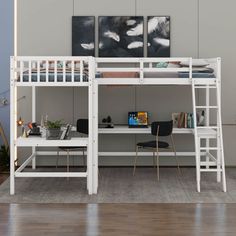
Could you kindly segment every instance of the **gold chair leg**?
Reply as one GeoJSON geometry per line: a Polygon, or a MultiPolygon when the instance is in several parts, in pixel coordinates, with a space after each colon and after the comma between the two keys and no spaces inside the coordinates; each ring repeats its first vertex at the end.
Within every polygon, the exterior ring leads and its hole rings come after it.
{"type": "Polygon", "coordinates": [[[156,166],[156,162],[155,152],[155,150],[153,153],[153,168],[157,167],[156,166]]]}
{"type": "Polygon", "coordinates": [[[59,150],[57,150],[57,157],[56,164],[56,168],[58,168],[59,156],[59,150]]]}
{"type": "Polygon", "coordinates": [[[82,149],[83,155],[83,165],[86,172],[86,160],[85,155],[84,148],[82,149]]]}
{"type": "MultiPolygon", "coordinates": [[[[69,172],[69,150],[67,150],[67,172],[69,172]]],[[[70,177],[67,177],[67,181],[69,178],[70,177]]]]}
{"type": "Polygon", "coordinates": [[[138,146],[136,146],[136,154],[134,164],[133,173],[133,177],[135,175],[136,167],[138,155],[138,146]]]}
{"type": "Polygon", "coordinates": [[[176,161],[178,172],[181,176],[181,170],[179,164],[178,158],[176,152],[174,141],[173,136],[172,134],[171,137],[172,147],[174,154],[174,156],[176,161]]]}
{"type": "Polygon", "coordinates": [[[159,153],[157,149],[156,163],[157,165],[157,180],[159,181],[160,176],[159,175],[159,171],[160,173],[159,168],[159,153]]]}

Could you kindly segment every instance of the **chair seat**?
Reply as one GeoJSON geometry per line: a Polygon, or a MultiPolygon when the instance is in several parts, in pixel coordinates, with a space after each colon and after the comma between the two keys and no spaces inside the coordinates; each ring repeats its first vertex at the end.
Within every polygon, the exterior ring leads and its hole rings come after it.
{"type": "Polygon", "coordinates": [[[75,149],[86,148],[84,147],[80,146],[82,147],[78,146],[59,146],[58,148],[63,150],[67,150],[71,149],[71,150],[75,149]]]}
{"type": "MultiPolygon", "coordinates": [[[[148,141],[146,142],[139,142],[137,145],[137,146],[145,148],[156,148],[156,141],[148,141]]],[[[160,141],[158,141],[158,147],[161,148],[168,148],[169,146],[170,145],[166,142],[160,141]]]]}

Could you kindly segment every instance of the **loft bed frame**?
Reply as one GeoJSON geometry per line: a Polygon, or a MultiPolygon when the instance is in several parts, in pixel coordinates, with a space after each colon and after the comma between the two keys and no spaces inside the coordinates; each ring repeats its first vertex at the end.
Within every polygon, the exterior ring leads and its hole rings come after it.
{"type": "MultiPolygon", "coordinates": [[[[204,59],[213,71],[210,73],[204,73],[195,68],[194,70],[193,62],[199,62],[203,59],[182,58],[96,58],[96,73],[104,73],[98,80],[98,86],[107,85],[132,85],[141,86],[145,85],[149,86],[160,85],[174,85],[178,86],[189,85],[192,89],[192,98],[194,121],[194,129],[173,128],[173,134],[194,134],[195,152],[177,152],[176,154],[180,156],[195,156],[196,164],[196,173],[197,191],[200,192],[201,172],[217,172],[217,182],[222,182],[223,191],[226,192],[225,164],[224,159],[223,137],[222,130],[221,105],[221,58],[214,58],[204,59]],[[205,105],[201,106],[197,105],[196,98],[196,90],[205,90],[205,105]],[[205,123],[203,127],[197,126],[197,112],[200,108],[205,110],[205,123]],[[156,63],[175,63],[180,62],[186,65],[183,67],[158,67],[156,63]],[[210,97],[214,88],[215,90],[215,100],[216,105],[212,106],[210,97]],[[212,109],[216,109],[215,121],[210,118],[212,109]],[[216,145],[212,144],[212,140],[216,140],[216,145]],[[211,124],[216,121],[216,125],[211,124]]],[[[99,134],[150,134],[150,128],[138,129],[129,129],[126,125],[112,129],[99,129],[99,134]]],[[[99,152],[99,156],[135,156],[136,152],[99,152]]],[[[169,156],[174,154],[169,152],[161,152],[159,156],[169,156]]],[[[139,153],[140,156],[153,156],[151,152],[139,153]]]]}
{"type": "MultiPolygon", "coordinates": [[[[193,70],[193,58],[104,58],[82,57],[12,57],[11,62],[11,154],[11,194],[14,194],[15,186],[15,177],[87,177],[87,188],[89,194],[96,194],[98,187],[98,156],[133,156],[136,152],[98,152],[98,134],[150,133],[149,128],[140,130],[134,129],[131,130],[126,127],[116,127],[113,129],[98,129],[98,90],[100,86],[111,85],[137,85],[141,86],[145,85],[149,86],[160,85],[188,85],[192,87],[193,103],[193,112],[195,119],[194,129],[174,129],[174,133],[185,134],[193,134],[195,138],[195,152],[178,152],[176,155],[195,156],[196,164],[196,175],[197,189],[200,193],[200,176],[201,172],[217,172],[217,182],[221,182],[222,177],[223,191],[226,191],[226,187],[223,144],[222,130],[220,92],[221,84],[221,62],[220,58],[207,59],[207,61],[214,69],[214,74],[213,78],[207,78],[200,74],[195,74],[193,70]],[[89,93],[89,112],[88,116],[89,120],[89,135],[87,139],[72,140],[62,140],[58,141],[28,138],[17,137],[17,130],[16,126],[17,114],[17,88],[27,86],[32,87],[32,121],[36,121],[36,102],[35,89],[39,86],[55,86],[88,87],[89,93]],[[23,172],[25,167],[32,162],[32,168],[36,169],[36,156],[45,155],[56,155],[56,152],[47,152],[37,151],[35,147],[42,146],[82,146],[88,147],[87,169],[87,173],[67,173],[49,172],[45,173],[35,172],[23,172]],[[27,147],[32,146],[32,155],[15,171],[15,162],[17,159],[17,147],[27,147]],[[206,89],[206,106],[196,106],[196,89],[206,89]],[[186,62],[189,66],[178,68],[157,68],[155,64],[160,63],[180,62],[186,62]],[[206,119],[204,127],[197,127],[197,109],[201,108],[206,110],[206,119]],[[217,90],[217,106],[210,106],[210,90],[214,88],[217,90]],[[210,109],[217,108],[217,125],[212,126],[210,120],[210,109]],[[209,140],[217,138],[217,147],[212,147],[209,140]],[[201,140],[205,140],[205,146],[201,146],[201,140]],[[207,158],[203,161],[201,160],[203,155],[207,158]],[[216,151],[216,157],[211,153],[216,151]]],[[[160,155],[171,155],[171,153],[164,153],[160,155]]],[[[81,154],[74,151],[72,155],[81,154]]],[[[153,155],[150,153],[140,154],[143,155],[153,155]]]]}
{"type": "Polygon", "coordinates": [[[96,173],[93,156],[96,155],[94,147],[97,145],[97,140],[93,131],[97,129],[97,118],[93,111],[95,102],[94,102],[97,97],[96,92],[96,83],[94,83],[94,69],[95,63],[93,58],[89,57],[11,57],[11,130],[11,142],[10,189],[10,193],[15,194],[15,177],[22,177],[82,177],[87,179],[87,189],[89,194],[93,194],[97,187],[93,185],[94,181],[94,173],[96,173]],[[71,138],[70,140],[46,140],[46,138],[36,137],[22,138],[17,133],[17,91],[19,87],[32,87],[32,122],[36,122],[36,91],[37,87],[42,87],[46,86],[55,87],[88,87],[88,107],[89,129],[88,137],[71,138]],[[36,167],[36,158],[41,156],[40,151],[37,151],[37,147],[57,147],[59,146],[80,146],[87,147],[87,168],[86,172],[43,172],[35,171],[36,167]],[[22,163],[18,169],[16,169],[17,155],[17,147],[32,147],[32,154],[22,163]],[[24,171],[26,166],[31,163],[33,171],[34,172],[24,171]]]}

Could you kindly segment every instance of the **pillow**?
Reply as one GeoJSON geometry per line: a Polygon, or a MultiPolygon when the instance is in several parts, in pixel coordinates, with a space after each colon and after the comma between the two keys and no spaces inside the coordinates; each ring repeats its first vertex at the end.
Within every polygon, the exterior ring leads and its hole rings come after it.
{"type": "Polygon", "coordinates": [[[169,62],[168,66],[166,67],[169,68],[180,68],[181,66],[180,67],[180,62],[169,62]]]}
{"type": "Polygon", "coordinates": [[[159,62],[158,63],[157,62],[155,66],[157,67],[155,68],[167,68],[168,64],[168,62],[159,62]]]}
{"type": "MultiPolygon", "coordinates": [[[[193,59],[192,64],[193,67],[205,67],[209,65],[209,64],[206,60],[202,59],[193,59]]],[[[180,65],[183,66],[187,66],[187,67],[189,66],[189,62],[181,62],[180,65]]]]}

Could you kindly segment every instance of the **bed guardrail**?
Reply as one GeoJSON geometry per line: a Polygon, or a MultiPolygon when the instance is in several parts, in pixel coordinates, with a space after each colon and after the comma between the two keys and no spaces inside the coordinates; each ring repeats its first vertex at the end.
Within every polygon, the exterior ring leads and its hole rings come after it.
{"type": "Polygon", "coordinates": [[[89,81],[94,78],[90,78],[89,73],[90,70],[95,70],[94,65],[91,61],[95,59],[91,57],[27,57],[23,56],[21,57],[11,57],[14,72],[15,74],[14,78],[16,83],[23,86],[41,85],[52,86],[57,86],[55,85],[64,86],[71,85],[75,83],[79,86],[87,86],[89,81]]]}
{"type": "Polygon", "coordinates": [[[218,73],[217,71],[219,58],[201,59],[194,59],[190,57],[180,58],[175,57],[171,58],[96,58],[96,73],[100,74],[99,84],[104,84],[191,84],[191,81],[193,78],[200,79],[202,83],[207,83],[214,78],[218,78],[218,73]]]}

